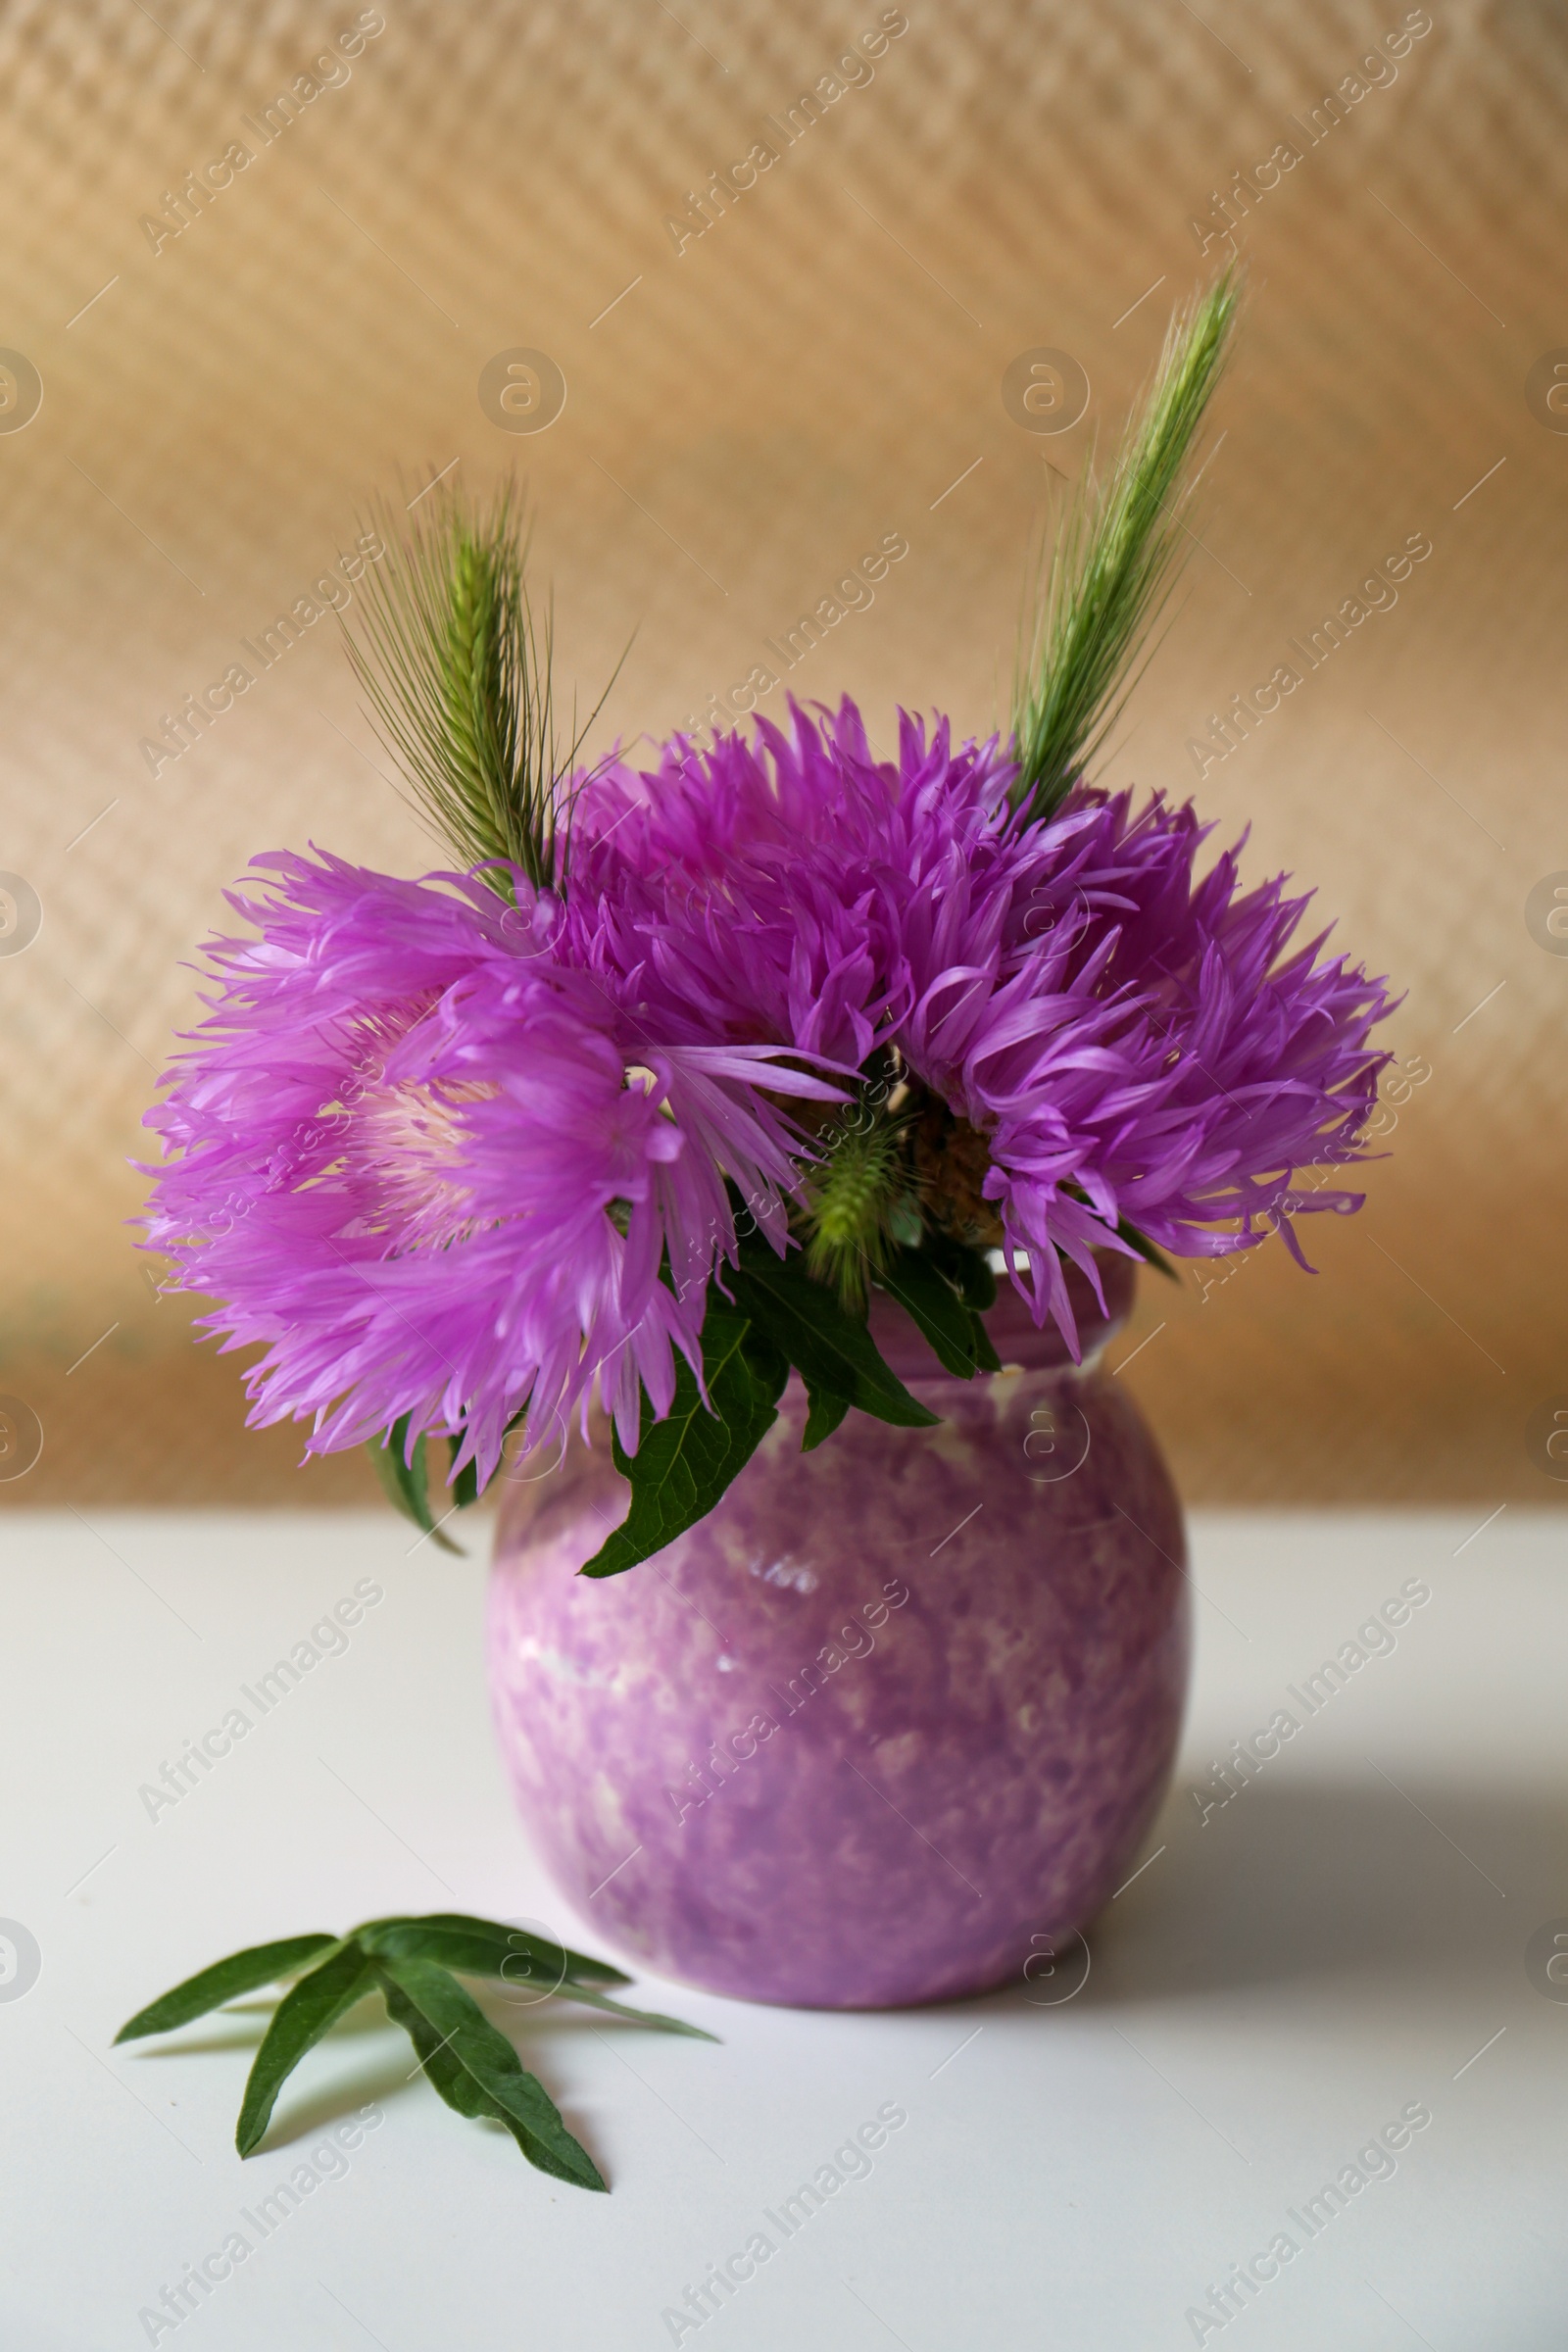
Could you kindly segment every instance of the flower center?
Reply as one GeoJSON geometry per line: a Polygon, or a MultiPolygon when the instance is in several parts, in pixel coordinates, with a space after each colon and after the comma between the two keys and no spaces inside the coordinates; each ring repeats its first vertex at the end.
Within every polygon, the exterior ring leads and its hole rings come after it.
{"type": "Polygon", "coordinates": [[[496,1219],[476,1219],[472,1213],[473,1188],[468,1172],[465,1106],[494,1098],[499,1089],[485,1081],[443,1081],[438,1087],[417,1082],[368,1087],[353,1113],[346,1149],[338,1165],[357,1178],[369,1206],[347,1230],[357,1236],[383,1235],[399,1251],[447,1248],[496,1219]]]}

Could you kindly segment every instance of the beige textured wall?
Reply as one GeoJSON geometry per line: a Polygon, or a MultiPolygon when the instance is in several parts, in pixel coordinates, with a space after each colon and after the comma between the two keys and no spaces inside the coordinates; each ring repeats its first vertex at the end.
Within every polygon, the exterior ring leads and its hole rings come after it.
{"type": "Polygon", "coordinates": [[[1185,791],[1198,781],[1188,742],[1412,533],[1432,554],[1200,788],[1227,834],[1250,823],[1252,871],[1293,867],[1351,944],[1407,991],[1391,1042],[1417,1072],[1360,1219],[1316,1221],[1314,1281],[1270,1249],[1207,1293],[1151,1282],[1123,1354],[1193,1497],[1537,1498],[1566,1494],[1532,1458],[1531,1420],[1568,1389],[1562,1228],[1564,956],[1531,936],[1527,895],[1568,863],[1561,742],[1568,444],[1529,372],[1568,340],[1564,202],[1568,44],[1561,7],[1432,0],[1430,28],[1313,144],[1299,122],[1406,13],[1320,0],[909,0],[906,25],[728,215],[679,250],[664,221],[883,19],[845,0],[579,0],[571,6],[394,0],[347,73],[265,147],[254,121],[358,15],[352,3],[9,0],[0,17],[7,179],[0,405],[0,863],[38,894],[42,930],[0,963],[6,1088],[2,1389],[42,1419],[43,1458],[4,1497],[322,1499],[363,1492],[358,1462],[294,1475],[292,1435],[242,1438],[237,1378],[145,1284],[130,1247],[139,1115],[192,991],[186,959],[253,851],[306,840],[415,871],[424,847],[383,780],[327,617],[155,778],[139,744],[352,546],[358,507],[453,466],[476,488],[514,466],[536,503],[538,570],[556,583],[562,671],[590,694],[637,632],[599,734],[667,730],[731,683],[884,532],[910,552],[790,681],[808,696],[855,691],[880,731],[900,699],[985,730],[1004,701],[1024,553],[1049,491],[1119,418],[1155,351],[1170,299],[1194,282],[1211,198],[1290,139],[1303,152],[1237,227],[1251,303],[1180,609],[1104,773],[1185,791]],[[1054,435],[1022,429],[999,390],[1011,361],[1042,345],[1070,353],[1091,385],[1082,420],[1054,435]],[[565,378],[565,407],[545,431],[514,434],[480,407],[480,371],[518,347],[546,352],[565,378]],[[141,218],[237,139],[255,152],[205,211],[155,250],[141,218]]]}

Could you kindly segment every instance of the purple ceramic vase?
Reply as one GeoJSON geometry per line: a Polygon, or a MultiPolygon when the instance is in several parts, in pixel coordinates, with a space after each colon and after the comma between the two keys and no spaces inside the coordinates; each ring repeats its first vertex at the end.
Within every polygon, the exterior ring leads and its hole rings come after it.
{"type": "Polygon", "coordinates": [[[1006,1283],[987,1320],[1004,1370],[969,1383],[948,1378],[898,1309],[872,1307],[882,1352],[943,1426],[898,1430],[855,1411],[818,1450],[801,1454],[806,1398],[793,1375],[776,1424],[714,1512],[647,1563],[603,1583],[575,1574],[627,1507],[606,1434],[569,1444],[558,1466],[505,1485],[489,1608],[489,1666],[498,1732],[524,1824],[562,1890],[594,1932],[662,1975],[731,1995],[812,2007],[872,2008],[945,2000],[1000,1985],[1084,1926],[1119,1886],[1163,1795],[1173,1764],[1188,1679],[1189,1618],[1181,1512],[1166,1468],[1131,1397],[1096,1359],[1132,1303],[1133,1268],[1105,1261],[1107,1317],[1075,1280],[1086,1365],[1072,1366],[1054,1328],[1039,1332],[1006,1283]]]}

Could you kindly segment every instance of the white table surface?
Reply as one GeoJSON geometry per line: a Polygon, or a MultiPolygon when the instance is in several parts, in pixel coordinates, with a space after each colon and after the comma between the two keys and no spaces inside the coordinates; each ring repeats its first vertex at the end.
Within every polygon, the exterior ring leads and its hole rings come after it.
{"type": "Polygon", "coordinates": [[[518,2041],[613,2184],[601,2198],[534,2173],[506,2138],[443,2108],[390,2028],[344,2032],[306,2062],[285,2092],[265,2153],[241,2166],[231,2132],[259,2017],[227,2016],[169,2043],[110,2048],[122,2019],[168,1984],[235,1946],[390,1912],[449,1908],[558,1923],[567,1940],[608,1948],[564,1912],[514,1823],[490,1734],[480,1645],[482,1564],[419,1549],[391,1517],[38,1513],[0,1520],[5,1831],[0,1908],[37,1939],[38,1981],[0,2006],[0,2340],[9,2352],[109,2352],[150,2340],[138,2316],[362,2102],[378,2102],[381,2125],[187,2320],[156,2340],[184,2352],[506,2352],[668,2344],[668,2308],[888,2101],[908,2123],[686,2342],[710,2352],[946,2352],[975,2346],[1158,2352],[1200,2340],[1188,2311],[1283,2230],[1301,2250],[1205,2343],[1309,2352],[1533,2352],[1568,2342],[1568,2008],[1530,1981],[1526,1944],[1568,1908],[1568,1519],[1472,1512],[1199,1516],[1194,1531],[1199,1670],[1180,1775],[1141,1874],[1093,1932],[1090,1983],[1065,2002],[1046,1983],[944,2009],[883,2016],[797,2013],[722,2001],[642,1978],[629,1998],[676,2010],[723,2035],[722,2048],[610,2026],[556,2002],[522,2016],[518,2041]],[[386,1600],[181,1803],[149,1821],[137,1788],[365,1576],[386,1600]],[[1233,1802],[1200,1824],[1189,1789],[1409,1577],[1434,1596],[1233,1802]],[[1433,2120],[1310,2240],[1290,2218],[1409,2104],[1433,2120]]]}

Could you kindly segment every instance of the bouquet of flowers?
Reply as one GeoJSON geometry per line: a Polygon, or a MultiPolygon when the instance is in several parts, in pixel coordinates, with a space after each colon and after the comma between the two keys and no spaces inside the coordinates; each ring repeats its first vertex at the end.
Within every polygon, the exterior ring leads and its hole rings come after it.
{"type": "Polygon", "coordinates": [[[551,1446],[601,1403],[631,1505],[585,1573],[629,1569],[710,1510],[770,1425],[792,1368],[808,1391],[807,1449],[827,1441],[852,1407],[911,1426],[934,1418],[884,1363],[867,1316],[878,1292],[907,1310],[951,1375],[996,1368],[982,1316],[1002,1274],[1077,1348],[1064,1265],[1099,1287],[1098,1252],[1208,1256],[1252,1248],[1276,1230],[1299,1260],[1295,1217],[1360,1201],[1307,1173],[1356,1158],[1384,1057],[1367,1041],[1391,1005],[1383,982],[1298,934],[1307,902],[1278,877],[1243,890],[1236,848],[1199,869],[1208,830],[1191,807],[1088,781],[1174,579],[1194,486],[1191,461],[1232,330],[1237,293],[1226,277],[1175,318],[1151,388],[1107,470],[1084,469],[1024,619],[1011,731],[980,742],[901,713],[896,758],[883,757],[852,701],[697,745],[678,734],[643,764],[618,754],[590,766],[557,733],[549,624],[531,616],[514,510],[438,504],[385,564],[352,658],[415,804],[451,849],[451,869],[400,880],[321,853],[270,852],[230,903],[250,933],[211,942],[209,1009],[148,1121],[165,1144],[145,1227],[230,1348],[262,1347],[247,1375],[254,1423],[307,1419],[310,1451],[371,1444],[391,1493],[424,1528],[436,1529],[426,1449],[444,1441],[453,1505],[474,1499],[504,1459],[551,1446]]]}

